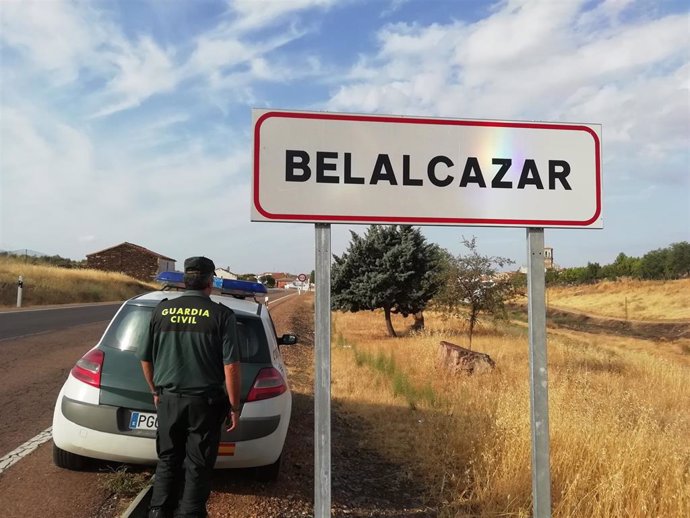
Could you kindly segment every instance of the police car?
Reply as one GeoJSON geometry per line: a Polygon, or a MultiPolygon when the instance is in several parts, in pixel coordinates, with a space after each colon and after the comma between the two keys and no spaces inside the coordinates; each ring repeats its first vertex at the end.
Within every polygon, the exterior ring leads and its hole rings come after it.
{"type": "MultiPolygon", "coordinates": [[[[53,419],[53,461],[59,467],[75,470],[85,469],[91,459],[137,464],[155,464],[157,460],[155,441],[157,422],[155,406],[135,352],[142,340],[146,339],[152,311],[161,300],[180,296],[181,292],[171,291],[170,287],[180,287],[184,274],[177,272],[163,272],[157,279],[166,283],[165,289],[132,298],[124,303],[113,318],[99,342],[80,359],[72,369],[57,398],[53,419]]],[[[266,297],[267,291],[263,285],[245,281],[214,279],[214,285],[221,294],[211,294],[212,300],[230,307],[236,315],[240,345],[242,410],[238,427],[228,434],[223,427],[216,468],[255,468],[258,478],[265,481],[276,480],[279,471],[281,455],[291,415],[292,397],[279,346],[297,343],[297,336],[288,334],[277,337],[267,306],[256,301],[257,296],[266,297]]]]}

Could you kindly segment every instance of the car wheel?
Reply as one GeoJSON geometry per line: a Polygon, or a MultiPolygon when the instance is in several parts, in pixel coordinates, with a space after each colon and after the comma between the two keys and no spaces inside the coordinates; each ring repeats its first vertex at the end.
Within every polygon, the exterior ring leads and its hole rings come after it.
{"type": "Polygon", "coordinates": [[[268,483],[277,481],[280,469],[281,455],[275,462],[269,465],[259,467],[255,468],[256,472],[256,479],[260,482],[268,483]]]}
{"type": "Polygon", "coordinates": [[[53,463],[60,468],[76,471],[81,471],[87,468],[89,459],[85,457],[63,450],[53,443],[53,463]]]}

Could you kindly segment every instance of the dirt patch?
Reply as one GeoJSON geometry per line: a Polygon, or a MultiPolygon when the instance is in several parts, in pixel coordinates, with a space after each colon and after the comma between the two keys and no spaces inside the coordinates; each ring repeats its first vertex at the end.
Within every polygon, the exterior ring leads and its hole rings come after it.
{"type": "MultiPolygon", "coordinates": [[[[16,518],[49,516],[53,518],[91,518],[104,515],[99,514],[99,509],[113,497],[100,482],[101,474],[94,471],[77,472],[60,469],[52,463],[52,440],[39,447],[36,451],[29,455],[0,475],[0,516],[16,518]]],[[[108,516],[118,516],[116,513],[108,516]]]]}
{"type": "Polygon", "coordinates": [[[664,340],[676,340],[682,338],[690,338],[690,323],[635,321],[601,317],[559,309],[549,309],[547,313],[550,324],[559,327],[564,327],[573,330],[630,336],[638,338],[664,340]]]}
{"type": "MultiPolygon", "coordinates": [[[[673,341],[683,338],[690,338],[690,322],[675,321],[671,322],[663,322],[631,320],[599,316],[561,308],[548,307],[547,312],[547,325],[551,326],[592,333],[612,334],[645,339],[673,341]]],[[[527,310],[525,306],[519,307],[515,306],[511,308],[511,316],[524,322],[527,318],[527,310]]]]}

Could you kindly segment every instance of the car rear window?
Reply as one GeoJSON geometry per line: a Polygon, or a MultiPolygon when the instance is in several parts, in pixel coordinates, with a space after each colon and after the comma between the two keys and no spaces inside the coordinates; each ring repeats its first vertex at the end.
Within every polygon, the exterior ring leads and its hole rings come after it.
{"type": "Polygon", "coordinates": [[[271,360],[263,325],[260,318],[250,317],[244,317],[237,315],[238,336],[240,347],[240,357],[242,362],[249,363],[270,363],[271,360]]]}
{"type": "MultiPolygon", "coordinates": [[[[117,315],[104,336],[100,345],[126,351],[135,351],[147,338],[150,320],[154,307],[132,305],[125,305],[117,315]]],[[[245,363],[270,363],[270,356],[263,326],[260,318],[244,316],[236,314],[241,361],[245,363]]]]}
{"type": "Polygon", "coordinates": [[[154,308],[145,306],[125,305],[117,315],[104,336],[101,345],[125,351],[134,351],[147,339],[150,320],[154,308]]]}

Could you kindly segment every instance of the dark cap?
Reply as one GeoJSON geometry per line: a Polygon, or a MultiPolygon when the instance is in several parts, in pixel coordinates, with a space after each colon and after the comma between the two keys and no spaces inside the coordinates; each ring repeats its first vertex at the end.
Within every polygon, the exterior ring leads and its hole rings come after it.
{"type": "Polygon", "coordinates": [[[212,260],[202,256],[200,257],[191,257],[185,260],[184,265],[184,273],[192,273],[209,274],[215,272],[215,266],[212,260]]]}

